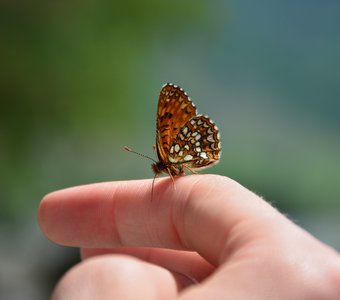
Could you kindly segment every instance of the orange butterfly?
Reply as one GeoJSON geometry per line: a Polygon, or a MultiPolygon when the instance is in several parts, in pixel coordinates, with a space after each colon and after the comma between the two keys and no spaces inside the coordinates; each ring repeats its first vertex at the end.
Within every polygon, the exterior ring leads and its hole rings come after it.
{"type": "Polygon", "coordinates": [[[154,147],[157,153],[158,161],[134,151],[127,147],[125,149],[153,160],[152,168],[155,174],[155,178],[163,172],[167,173],[174,181],[173,177],[182,174],[187,170],[195,174],[197,169],[201,169],[215,165],[219,161],[221,154],[221,149],[219,131],[217,127],[209,117],[197,114],[196,107],[183,89],[176,85],[168,83],[161,88],[158,104],[156,123],[156,143],[154,147]]]}

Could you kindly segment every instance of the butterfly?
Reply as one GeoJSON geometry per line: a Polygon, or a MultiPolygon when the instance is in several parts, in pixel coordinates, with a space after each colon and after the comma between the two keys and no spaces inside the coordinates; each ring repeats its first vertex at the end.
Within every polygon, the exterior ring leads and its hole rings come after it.
{"type": "Polygon", "coordinates": [[[187,171],[194,173],[198,170],[215,165],[219,162],[221,155],[221,150],[220,137],[218,128],[210,118],[204,115],[199,115],[195,106],[185,91],[181,87],[167,82],[161,89],[158,102],[156,121],[156,143],[154,147],[158,157],[158,161],[134,151],[127,147],[125,149],[153,160],[152,169],[155,174],[155,178],[164,172],[170,176],[174,183],[174,177],[183,174],[187,171]]]}

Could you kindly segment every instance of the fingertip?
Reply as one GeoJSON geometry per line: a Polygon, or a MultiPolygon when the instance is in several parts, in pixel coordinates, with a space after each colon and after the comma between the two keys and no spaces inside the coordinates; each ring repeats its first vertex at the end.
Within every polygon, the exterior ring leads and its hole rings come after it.
{"type": "Polygon", "coordinates": [[[72,187],[52,192],[44,196],[39,205],[37,215],[39,225],[43,233],[52,241],[61,245],[74,246],[100,246],[105,247],[113,244],[117,245],[120,241],[111,241],[115,238],[116,225],[114,217],[115,213],[115,206],[117,202],[126,203],[132,202],[139,203],[148,200],[147,189],[146,183],[150,183],[150,180],[141,180],[139,181],[130,181],[106,182],[72,187]]]}
{"type": "Polygon", "coordinates": [[[47,235],[47,229],[46,224],[48,219],[46,218],[48,211],[48,202],[53,192],[45,195],[40,202],[38,207],[37,214],[37,218],[40,228],[45,235],[47,235]]]}

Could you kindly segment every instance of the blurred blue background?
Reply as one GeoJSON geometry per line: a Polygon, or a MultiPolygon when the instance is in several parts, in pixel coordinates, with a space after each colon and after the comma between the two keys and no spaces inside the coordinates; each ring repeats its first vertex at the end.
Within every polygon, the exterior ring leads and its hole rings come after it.
{"type": "Polygon", "coordinates": [[[56,189],[94,182],[152,177],[150,162],[125,152],[122,146],[127,145],[138,151],[152,156],[155,136],[155,115],[159,91],[164,82],[173,82],[183,87],[197,106],[199,112],[210,116],[220,127],[223,153],[220,165],[206,171],[231,177],[264,197],[317,237],[340,250],[340,182],[340,81],[340,2],[336,0],[323,1],[307,0],[295,1],[261,0],[169,2],[155,1],[22,1],[1,1],[0,8],[0,221],[0,299],[46,299],[60,275],[79,258],[77,250],[58,246],[50,242],[41,234],[36,219],[36,210],[43,195],[56,189]]]}

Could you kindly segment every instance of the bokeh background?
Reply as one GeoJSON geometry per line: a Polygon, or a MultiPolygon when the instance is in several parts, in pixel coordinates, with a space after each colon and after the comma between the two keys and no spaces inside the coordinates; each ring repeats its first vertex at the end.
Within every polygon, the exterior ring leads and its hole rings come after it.
{"type": "Polygon", "coordinates": [[[0,4],[0,256],[0,299],[46,299],[61,274],[78,259],[77,249],[62,247],[49,242],[39,230],[36,218],[37,207],[43,195],[56,189],[94,182],[152,177],[150,162],[124,151],[123,146],[128,145],[138,151],[153,156],[156,107],[160,88],[166,82],[172,82],[184,87],[202,113],[207,114],[220,126],[223,150],[221,164],[206,171],[230,176],[266,198],[295,221],[320,239],[340,250],[340,133],[340,1],[293,0],[167,1],[144,0],[114,1],[20,1],[2,0],[0,4]]]}

